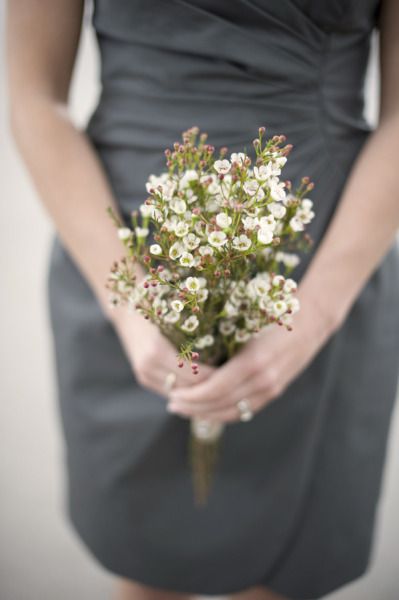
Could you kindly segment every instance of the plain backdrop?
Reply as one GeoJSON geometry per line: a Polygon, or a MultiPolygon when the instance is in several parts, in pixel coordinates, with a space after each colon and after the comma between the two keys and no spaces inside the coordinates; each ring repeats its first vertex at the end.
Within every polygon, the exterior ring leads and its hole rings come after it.
{"type": "MultiPolygon", "coordinates": [[[[41,206],[31,181],[16,151],[8,128],[4,65],[2,60],[0,87],[0,145],[1,195],[0,240],[1,282],[0,305],[1,332],[0,474],[0,600],[104,600],[110,597],[114,576],[104,571],[88,553],[70,526],[64,514],[64,452],[55,392],[54,376],[45,291],[45,284],[50,234],[53,226],[41,206]]],[[[390,440],[382,497],[378,511],[377,533],[372,567],[368,575],[328,598],[332,600],[397,600],[399,596],[398,554],[399,522],[399,417],[396,409],[390,440]]],[[[72,90],[71,111],[77,125],[82,125],[95,104],[98,91],[98,56],[93,32],[86,18],[72,90]]],[[[367,91],[367,115],[372,123],[376,123],[378,88],[377,56],[374,51],[368,74],[367,91]]],[[[0,14],[2,29],[4,25],[4,6],[0,14]]]]}

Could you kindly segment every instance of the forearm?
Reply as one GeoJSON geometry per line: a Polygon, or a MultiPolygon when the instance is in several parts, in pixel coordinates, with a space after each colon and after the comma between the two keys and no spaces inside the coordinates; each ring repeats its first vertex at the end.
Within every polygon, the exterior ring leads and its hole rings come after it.
{"type": "Polygon", "coordinates": [[[30,172],[41,201],[54,224],[64,245],[93,290],[105,314],[114,321],[119,316],[121,308],[110,309],[105,283],[112,263],[123,255],[123,247],[116,234],[116,228],[106,211],[107,206],[112,206],[118,215],[118,210],[101,165],[85,134],[75,128],[68,117],[64,108],[47,99],[31,100],[13,111],[11,117],[12,128],[17,145],[30,172]]]}
{"type": "MultiPolygon", "coordinates": [[[[338,328],[342,323],[359,293],[394,241],[399,225],[399,172],[396,158],[399,154],[399,113],[382,123],[370,136],[360,153],[353,167],[332,220],[298,288],[299,295],[305,302],[309,299],[326,321],[331,330],[338,328]]],[[[315,209],[317,219],[317,205],[315,209]]]]}

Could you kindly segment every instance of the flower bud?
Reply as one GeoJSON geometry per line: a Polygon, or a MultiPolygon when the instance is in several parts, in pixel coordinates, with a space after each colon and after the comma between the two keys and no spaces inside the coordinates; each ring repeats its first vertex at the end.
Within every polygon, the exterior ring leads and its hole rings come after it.
{"type": "Polygon", "coordinates": [[[199,353],[195,351],[193,351],[192,354],[192,359],[194,360],[198,360],[199,358],[199,353]]]}
{"type": "Polygon", "coordinates": [[[178,365],[179,368],[182,368],[184,366],[184,362],[183,360],[179,360],[178,365]]]}
{"type": "Polygon", "coordinates": [[[264,126],[261,126],[261,128],[260,126],[258,130],[259,134],[259,135],[263,135],[265,133],[266,129],[264,126]]]}

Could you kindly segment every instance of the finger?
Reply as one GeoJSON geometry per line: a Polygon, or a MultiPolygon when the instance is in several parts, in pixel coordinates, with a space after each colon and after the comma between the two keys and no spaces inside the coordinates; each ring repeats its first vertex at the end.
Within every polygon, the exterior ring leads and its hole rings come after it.
{"type": "Polygon", "coordinates": [[[216,403],[222,398],[230,395],[236,386],[240,384],[250,376],[250,372],[246,370],[239,354],[231,359],[224,365],[216,369],[198,385],[177,389],[172,392],[170,397],[173,402],[196,403],[204,403],[205,398],[207,403],[216,403]]]}
{"type": "Polygon", "coordinates": [[[194,374],[189,363],[185,360],[182,367],[177,366],[179,362],[177,350],[168,342],[164,348],[160,348],[158,355],[158,358],[154,365],[154,378],[156,378],[158,382],[164,381],[168,373],[173,372],[176,374],[176,380],[173,387],[175,389],[178,387],[189,387],[208,378],[215,368],[200,362],[199,365],[198,373],[194,374]]]}
{"type": "MultiPolygon", "coordinates": [[[[226,423],[239,422],[241,414],[236,404],[234,403],[229,403],[231,404],[221,409],[210,412],[205,412],[200,415],[204,420],[208,420],[220,423],[226,423]]],[[[265,404],[263,396],[259,394],[248,398],[254,418],[257,411],[259,411],[265,404]]],[[[179,412],[183,416],[189,418],[192,416],[189,411],[179,412]]]]}
{"type": "Polygon", "coordinates": [[[191,402],[170,400],[169,407],[187,415],[193,416],[206,414],[213,415],[222,410],[227,409],[233,404],[244,398],[255,396],[263,396],[266,402],[272,395],[272,389],[269,389],[264,379],[264,374],[260,373],[257,377],[247,379],[233,391],[230,396],[225,396],[221,397],[216,401],[191,402]]]}

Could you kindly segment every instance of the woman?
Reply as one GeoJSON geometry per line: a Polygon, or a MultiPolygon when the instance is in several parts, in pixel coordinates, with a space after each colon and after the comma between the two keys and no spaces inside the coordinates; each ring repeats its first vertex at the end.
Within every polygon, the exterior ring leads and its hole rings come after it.
{"type": "Polygon", "coordinates": [[[78,533],[101,564],[120,577],[118,599],[186,598],[191,594],[230,594],[241,599],[317,598],[364,574],[368,564],[398,370],[399,348],[399,257],[394,237],[399,223],[399,174],[394,158],[399,154],[399,4],[394,0],[336,1],[184,0],[142,2],[96,0],[93,20],[101,55],[102,95],[85,131],[75,129],[66,111],[68,92],[81,27],[83,0],[14,0],[8,7],[8,48],[11,119],[14,136],[56,230],[49,269],[49,296],[68,471],[68,514],[78,533]],[[165,169],[163,152],[192,124],[209,134],[208,142],[238,152],[256,136],[258,125],[267,125],[267,134],[284,133],[294,148],[283,174],[294,183],[305,173],[317,184],[312,193],[316,215],[309,230],[316,244],[294,272],[302,307],[291,334],[276,327],[249,343],[241,353],[217,369],[204,366],[195,384],[188,369],[179,370],[167,409],[164,384],[168,373],[175,370],[175,351],[153,325],[120,309],[110,311],[105,282],[112,263],[123,251],[105,209],[111,204],[127,222],[131,210],[143,201],[147,176],[165,169]],[[206,510],[195,509],[185,457],[189,415],[199,414],[228,423],[217,479],[206,510]],[[363,86],[372,30],[380,29],[381,71],[381,107],[378,127],[371,132],[363,117],[363,86]],[[245,397],[255,416],[243,424],[235,403],[245,397]]]}

